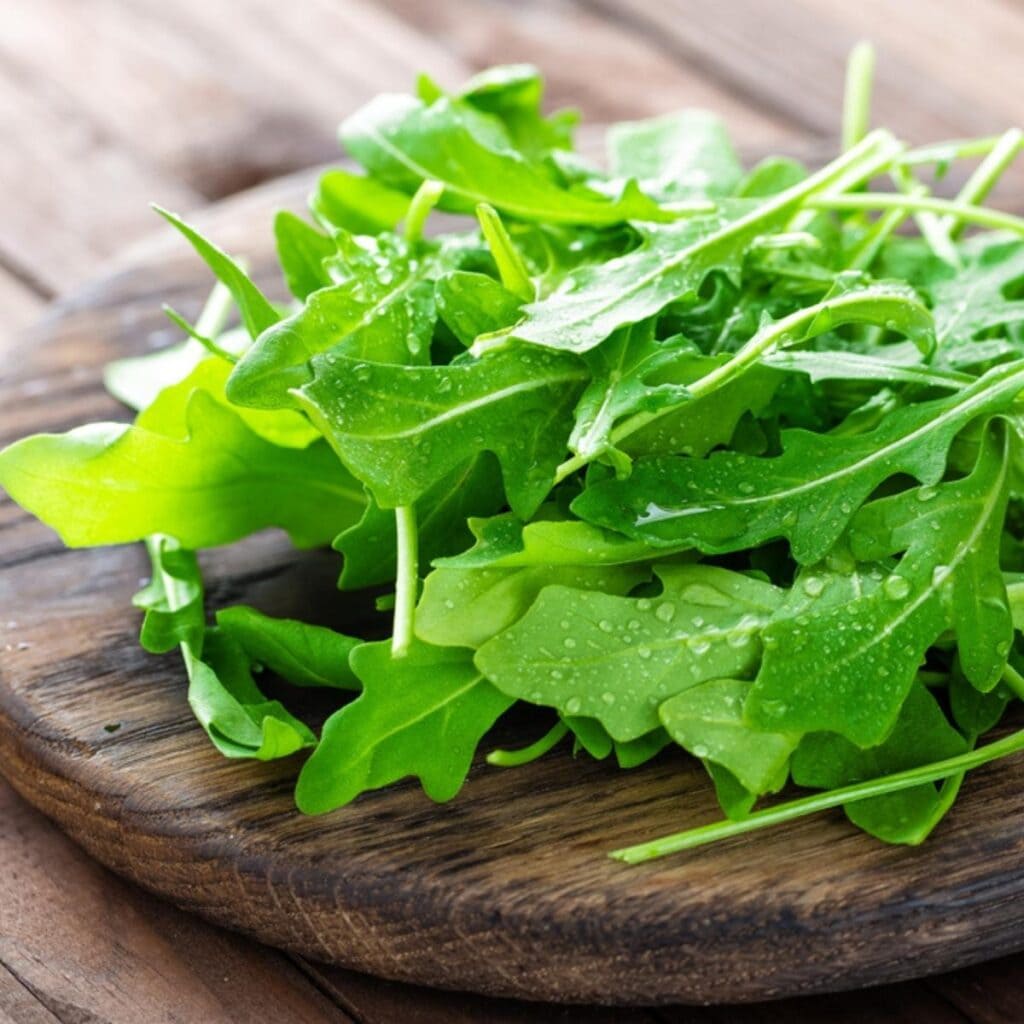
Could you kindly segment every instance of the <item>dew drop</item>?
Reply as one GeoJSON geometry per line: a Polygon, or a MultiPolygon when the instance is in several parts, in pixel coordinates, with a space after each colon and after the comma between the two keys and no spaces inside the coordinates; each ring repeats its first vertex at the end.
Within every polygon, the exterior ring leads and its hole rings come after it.
{"type": "Polygon", "coordinates": [[[655,612],[657,619],[665,623],[671,622],[675,616],[676,610],[675,605],[670,602],[662,602],[658,607],[655,612]]]}
{"type": "Polygon", "coordinates": [[[883,589],[887,597],[894,600],[901,600],[907,597],[910,592],[910,582],[904,577],[895,574],[888,577],[883,584],[883,589]]]}
{"type": "Polygon", "coordinates": [[[601,699],[605,704],[610,706],[616,703],[616,695],[609,691],[604,691],[601,695],[601,699]]]}
{"type": "Polygon", "coordinates": [[[574,696],[569,698],[565,706],[568,713],[572,715],[579,713],[582,708],[582,702],[579,697],[574,696]]]}
{"type": "Polygon", "coordinates": [[[804,579],[802,586],[806,594],[811,597],[817,597],[821,595],[825,587],[825,581],[822,577],[816,576],[809,576],[804,579]]]}

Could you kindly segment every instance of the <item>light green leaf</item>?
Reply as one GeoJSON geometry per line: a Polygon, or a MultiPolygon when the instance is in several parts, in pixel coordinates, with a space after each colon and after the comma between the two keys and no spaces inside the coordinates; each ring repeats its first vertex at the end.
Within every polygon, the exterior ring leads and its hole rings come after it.
{"type": "Polygon", "coordinates": [[[78,547],[132,542],[157,532],[174,536],[183,546],[194,549],[228,543],[266,527],[284,528],[299,547],[327,543],[347,521],[354,522],[363,510],[362,493],[322,441],[303,449],[283,449],[252,433],[241,418],[204,391],[194,391],[185,408],[188,437],[178,438],[118,423],[94,423],[62,435],[39,434],[18,442],[0,453],[0,482],[16,501],[58,532],[67,546],[78,547]]]}
{"type": "Polygon", "coordinates": [[[280,211],[275,217],[274,228],[278,257],[288,288],[297,299],[304,300],[312,293],[331,284],[331,278],[325,267],[325,260],[337,253],[337,245],[333,239],[323,234],[304,221],[288,211],[280,211]]]}
{"type": "Polygon", "coordinates": [[[752,728],[744,722],[743,707],[751,687],[750,681],[723,678],[710,680],[674,696],[659,707],[659,717],[671,738],[695,756],[726,768],[745,790],[753,794],[776,791],[786,779],[788,760],[800,740],[798,735],[764,731],[752,728]]]}

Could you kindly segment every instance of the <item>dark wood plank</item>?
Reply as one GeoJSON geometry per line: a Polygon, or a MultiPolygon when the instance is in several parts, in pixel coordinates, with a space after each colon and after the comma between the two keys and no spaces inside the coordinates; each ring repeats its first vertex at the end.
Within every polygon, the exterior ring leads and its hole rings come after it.
{"type": "MultiPolygon", "coordinates": [[[[733,1000],[839,988],[951,968],[1018,948],[1024,934],[1024,881],[1019,870],[1024,824],[1019,805],[1020,764],[1008,763],[973,774],[956,811],[926,847],[916,850],[880,846],[832,815],[639,869],[614,864],[603,855],[613,846],[719,816],[706,782],[682,757],[669,756],[631,774],[557,755],[512,773],[475,767],[465,793],[448,805],[434,806],[411,784],[372,794],[340,813],[313,821],[296,815],[289,795],[296,764],[253,765],[221,761],[189,718],[179,665],[140,653],[127,601],[146,565],[138,549],[63,551],[52,535],[6,502],[1,506],[0,605],[19,608],[7,649],[0,653],[0,763],[17,788],[105,864],[189,909],[298,953],[393,978],[498,995],[583,1001],[733,1000]],[[112,736],[103,729],[112,720],[123,724],[112,736]]],[[[159,298],[193,310],[207,287],[201,267],[168,232],[115,275],[70,300],[23,346],[27,356],[8,364],[2,385],[3,433],[12,434],[117,414],[97,386],[100,365],[117,353],[143,347],[160,324],[159,298]]],[[[297,556],[271,535],[211,554],[207,562],[213,606],[244,599],[271,612],[332,618],[343,613],[333,582],[337,565],[328,552],[297,556]]],[[[253,194],[201,218],[204,226],[266,271],[269,209],[299,205],[309,183],[299,178],[253,194]]]]}
{"type": "Polygon", "coordinates": [[[118,880],[86,856],[0,781],[0,1014],[20,1024],[81,1021],[213,1024],[267,1019],[308,1024],[342,1024],[350,1018],[322,994],[283,956],[207,925],[118,880]]]}
{"type": "MultiPolygon", "coordinates": [[[[316,966],[310,970],[320,986],[351,1011],[361,1024],[500,1024],[659,1024],[655,1011],[631,1008],[597,1007],[572,1007],[487,998],[462,993],[444,992],[384,981],[334,967],[316,966]]],[[[685,1019],[693,1024],[702,1024],[708,1018],[705,1010],[687,1008],[685,1019]]]]}
{"type": "Polygon", "coordinates": [[[970,969],[930,979],[925,983],[946,1001],[956,1007],[975,1024],[1012,1024],[1024,1020],[1024,995],[1020,983],[1023,961],[1020,956],[993,961],[970,969]]]}

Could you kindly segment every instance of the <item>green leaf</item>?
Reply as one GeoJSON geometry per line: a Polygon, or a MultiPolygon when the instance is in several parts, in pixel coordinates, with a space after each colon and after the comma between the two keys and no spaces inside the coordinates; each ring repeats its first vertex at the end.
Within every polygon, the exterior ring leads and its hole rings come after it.
{"type": "Polygon", "coordinates": [[[312,357],[325,353],[386,363],[429,362],[430,342],[436,317],[433,298],[433,279],[446,259],[436,249],[420,254],[396,237],[384,236],[372,243],[338,233],[336,257],[328,263],[338,283],[313,293],[302,308],[264,332],[235,367],[228,385],[228,396],[237,404],[273,409],[291,404],[289,391],[313,381],[312,357]]]}
{"type": "Polygon", "coordinates": [[[55,530],[69,547],[135,542],[153,533],[170,534],[188,548],[216,547],[272,525],[284,529],[299,547],[327,543],[347,521],[353,522],[363,511],[362,493],[322,441],[303,449],[283,449],[254,434],[238,415],[203,391],[193,391],[184,412],[188,436],[172,437],[147,429],[114,423],[91,424],[62,435],[41,434],[24,439],[0,452],[0,482],[17,502],[55,530]]]}
{"type": "MultiPolygon", "coordinates": [[[[469,80],[459,94],[459,98],[475,108],[500,119],[517,149],[531,159],[542,159],[553,149],[570,149],[572,142],[572,130],[577,119],[575,113],[570,111],[557,112],[550,117],[544,117],[541,112],[544,89],[543,79],[535,67],[525,64],[516,64],[493,67],[479,73],[469,80]]],[[[420,96],[430,102],[439,96],[420,96]]]]}
{"type": "MultiPolygon", "coordinates": [[[[647,545],[626,539],[619,535],[576,520],[540,518],[526,524],[513,515],[507,514],[486,519],[469,519],[468,526],[476,540],[472,548],[457,555],[434,560],[437,567],[459,569],[514,568],[544,566],[604,566],[649,561],[654,553],[647,545]]],[[[664,558],[664,551],[658,551],[657,555],[664,558]]]]}
{"type": "Polygon", "coordinates": [[[146,540],[154,570],[150,580],[133,598],[133,605],[145,612],[139,641],[143,648],[151,653],[167,653],[181,644],[188,644],[197,651],[201,650],[206,627],[202,579],[195,553],[181,548],[173,538],[157,536],[146,540]]]}
{"type": "Polygon", "coordinates": [[[297,299],[304,300],[312,293],[331,284],[331,278],[325,267],[325,260],[337,253],[337,245],[333,239],[323,234],[304,221],[288,211],[281,211],[275,216],[274,229],[278,256],[288,288],[297,299]]]}
{"type": "Polygon", "coordinates": [[[408,212],[411,197],[376,180],[339,169],[333,169],[320,176],[316,189],[310,199],[310,207],[315,217],[326,227],[356,234],[376,235],[381,232],[394,230],[408,212]]]}
{"type": "Polygon", "coordinates": [[[189,681],[188,701],[196,717],[220,753],[227,757],[268,761],[286,757],[316,744],[316,737],[306,725],[289,713],[280,702],[266,700],[252,679],[247,657],[239,645],[216,630],[207,630],[201,659],[187,644],[182,650],[189,681]]]}
{"type": "Polygon", "coordinates": [[[481,336],[502,330],[510,326],[518,319],[522,300],[492,278],[484,274],[465,271],[453,271],[439,278],[435,287],[435,300],[440,317],[462,344],[468,347],[481,336]]]}
{"type": "Polygon", "coordinates": [[[937,333],[942,344],[948,348],[971,343],[979,333],[990,329],[1024,321],[1024,299],[1021,286],[1024,281],[1024,240],[997,235],[982,235],[970,240],[960,248],[965,257],[962,268],[931,285],[937,333]]]}
{"type": "Polygon", "coordinates": [[[712,454],[708,459],[660,457],[638,460],[628,480],[605,479],[590,485],[571,507],[582,518],[655,546],[689,544],[707,553],[735,552],[781,536],[789,540],[795,559],[804,565],[817,561],[832,547],[864,500],[883,482],[899,473],[908,474],[928,485],[937,483],[945,472],[948,449],[956,435],[974,418],[1006,409],[1024,386],[1024,365],[1016,363],[994,368],[971,385],[949,396],[895,410],[869,432],[844,437],[791,429],[782,433],[783,454],[770,458],[753,457],[730,451],[712,454]]]}
{"type": "Polygon", "coordinates": [[[240,645],[217,629],[205,629],[202,578],[194,553],[182,549],[172,537],[155,536],[146,539],[152,565],[152,580],[135,598],[135,604],[146,611],[141,637],[144,648],[159,654],[180,646],[189,682],[188,699],[193,712],[218,750],[226,757],[269,760],[288,756],[315,743],[315,735],[278,702],[267,702],[251,677],[249,662],[240,645]]]}
{"type": "MultiPolygon", "coordinates": [[[[814,733],[804,738],[792,759],[793,779],[800,785],[813,788],[831,789],[898,772],[959,755],[968,749],[968,744],[949,723],[935,699],[919,682],[911,687],[893,730],[882,744],[863,750],[834,734],[814,733]]],[[[853,824],[888,842],[916,844],[923,841],[948,809],[948,803],[933,783],[925,783],[918,787],[846,805],[844,809],[853,824]]]]}
{"type": "Polygon", "coordinates": [[[523,619],[485,644],[476,655],[477,666],[502,692],[531,702],[553,706],[563,715],[592,717],[600,722],[614,739],[629,742],[659,727],[658,707],[669,698],[710,679],[752,674],[760,657],[759,633],[781,600],[782,592],[769,584],[738,573],[708,566],[662,566],[657,571],[665,586],[659,598],[630,598],[560,586],[545,587],[523,619]]]}
{"type": "MultiPolygon", "coordinates": [[[[504,503],[500,474],[496,461],[485,453],[459,467],[428,490],[416,503],[420,558],[423,563],[460,550],[472,537],[467,521],[468,517],[496,512],[504,503]]],[[[395,580],[397,566],[395,514],[393,510],[381,509],[370,495],[363,517],[359,522],[338,536],[332,545],[345,556],[339,585],[344,589],[356,589],[395,580]]]]}
{"type": "Polygon", "coordinates": [[[548,493],[569,432],[571,411],[586,375],[576,359],[524,349],[505,349],[478,360],[444,366],[406,367],[370,363],[331,354],[312,359],[313,380],[295,392],[295,396],[350,470],[369,487],[379,505],[388,508],[413,504],[435,484],[480,451],[493,451],[501,465],[505,488],[513,511],[528,518],[548,493]]]}
{"type": "Polygon", "coordinates": [[[165,386],[137,417],[135,423],[136,428],[152,431],[170,437],[187,437],[189,433],[188,417],[190,400],[195,392],[201,391],[238,417],[252,433],[276,446],[288,448],[307,448],[321,436],[304,415],[296,411],[284,409],[271,410],[251,409],[230,404],[226,396],[226,386],[232,369],[231,364],[220,358],[203,358],[181,381],[165,386]]]}
{"type": "Polygon", "coordinates": [[[272,671],[295,686],[359,689],[359,682],[349,666],[349,653],[363,641],[327,628],[289,619],[272,618],[244,604],[219,610],[215,617],[222,633],[238,644],[252,663],[272,671]]]}
{"type": "Polygon", "coordinates": [[[415,642],[405,657],[392,659],[390,642],[363,644],[351,652],[350,665],[363,684],[363,695],[328,719],[317,748],[300,775],[295,799],[303,813],[320,814],[347,804],[364,791],[383,787],[408,776],[418,777],[427,796],[436,801],[449,801],[462,788],[478,743],[512,701],[489,684],[473,666],[470,652],[453,648],[436,648],[415,642]]]}
{"type": "Polygon", "coordinates": [[[586,354],[585,360],[593,376],[575,410],[576,424],[569,440],[569,448],[578,455],[589,460],[605,453],[612,447],[613,427],[625,416],[677,407],[688,395],[685,383],[650,384],[647,379],[653,374],[683,365],[693,365],[695,358],[692,348],[678,339],[656,340],[654,320],[616,331],[603,345],[586,354]]]}
{"type": "Polygon", "coordinates": [[[758,728],[791,732],[834,731],[863,748],[880,743],[892,729],[926,652],[947,629],[956,632],[963,671],[979,689],[991,689],[1000,678],[1012,636],[1012,625],[999,560],[998,546],[1006,507],[1008,470],[1005,441],[991,432],[971,476],[934,488],[918,488],[872,502],[859,513],[850,528],[853,555],[872,562],[902,551],[902,558],[885,580],[852,600],[832,601],[825,579],[806,592],[812,598],[803,608],[783,613],[764,630],[765,657],[746,708],[747,721],[758,728]]]}
{"type": "Polygon", "coordinates": [[[741,179],[742,169],[722,122],[714,115],[702,110],[685,110],[676,113],[640,121],[617,123],[609,129],[606,142],[611,173],[614,178],[635,178],[646,192],[664,199],[731,195],[741,179]]]}
{"type": "Polygon", "coordinates": [[[669,303],[694,302],[707,276],[716,270],[738,280],[744,256],[757,238],[786,224],[808,195],[862,168],[869,174],[875,153],[888,151],[891,141],[874,135],[865,144],[789,190],[752,206],[745,202],[725,207],[713,216],[646,230],[644,244],[632,252],[600,264],[584,265],[567,273],[559,288],[545,299],[525,307],[525,318],[513,331],[514,337],[537,345],[578,352],[589,351],[621,327],[647,320],[661,312],[669,303]]]}
{"type": "Polygon", "coordinates": [[[670,698],[659,707],[659,716],[671,738],[695,756],[727,769],[739,784],[750,793],[759,794],[777,791],[786,780],[788,762],[800,739],[798,735],[764,731],[750,727],[744,720],[743,708],[751,687],[750,681],[722,678],[710,680],[670,698]]]}
{"type": "Polygon", "coordinates": [[[477,110],[467,102],[441,97],[428,104],[409,96],[382,93],[343,123],[340,134],[345,147],[373,176],[387,185],[412,194],[423,180],[436,180],[446,187],[439,207],[458,212],[471,212],[479,202],[489,203],[504,214],[523,220],[538,220],[557,224],[612,225],[628,220],[669,220],[674,217],[630,183],[612,200],[598,193],[567,189],[516,149],[504,125],[497,119],[477,110]]]}
{"type": "Polygon", "coordinates": [[[651,577],[649,569],[643,565],[602,566],[561,564],[517,568],[469,569],[438,568],[427,576],[416,616],[416,633],[423,641],[440,646],[479,647],[499,633],[521,619],[545,587],[557,585],[614,594],[625,594],[651,577]]]}
{"type": "Polygon", "coordinates": [[[278,313],[258,288],[232,258],[205,238],[197,231],[174,214],[159,207],[155,207],[156,211],[181,233],[192,245],[217,278],[228,288],[239,310],[244,326],[253,339],[280,319],[278,313]]]}

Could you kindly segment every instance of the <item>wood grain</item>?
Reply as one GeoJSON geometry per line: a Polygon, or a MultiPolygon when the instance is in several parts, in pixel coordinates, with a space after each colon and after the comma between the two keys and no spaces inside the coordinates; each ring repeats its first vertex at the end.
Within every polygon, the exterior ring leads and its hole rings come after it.
{"type": "MultiPolygon", "coordinates": [[[[1023,816],[1019,808],[1020,764],[1007,763],[973,774],[956,811],[924,850],[888,849],[855,832],[837,814],[634,870],[603,856],[615,845],[718,817],[708,786],[679,755],[630,773],[558,755],[506,774],[476,765],[464,794],[445,806],[434,806],[411,784],[371,795],[333,816],[312,820],[296,815],[289,796],[296,763],[258,765],[223,762],[209,747],[185,708],[182,672],[174,659],[153,659],[138,650],[128,599],[147,567],[139,549],[65,551],[53,536],[5,500],[0,514],[0,607],[17,609],[0,654],[0,763],[15,787],[103,863],[181,906],[294,952],[392,978],[513,997],[627,1003],[749,999],[857,986],[955,967],[1016,949],[1024,943],[1023,816]]],[[[6,437],[122,414],[98,388],[100,366],[114,355],[143,348],[161,327],[160,299],[194,310],[206,288],[203,272],[178,241],[164,234],[128,266],[61,305],[28,341],[25,358],[7,362],[0,391],[6,437]]],[[[268,611],[336,622],[344,607],[332,583],[337,565],[327,552],[297,556],[269,534],[205,557],[212,606],[244,599],[268,611]]],[[[266,275],[269,209],[300,204],[309,182],[299,178],[260,191],[205,216],[203,224],[266,275]]]]}

